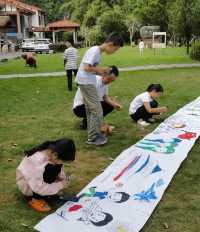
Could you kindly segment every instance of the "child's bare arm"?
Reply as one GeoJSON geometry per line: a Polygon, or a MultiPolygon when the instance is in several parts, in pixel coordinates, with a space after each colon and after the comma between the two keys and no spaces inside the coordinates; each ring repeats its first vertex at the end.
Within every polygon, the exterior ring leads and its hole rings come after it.
{"type": "Polygon", "coordinates": [[[104,101],[111,105],[112,106],[117,110],[121,110],[123,108],[121,104],[116,101],[116,99],[107,95],[104,96],[104,101]]]}
{"type": "Polygon", "coordinates": [[[89,64],[84,64],[84,70],[87,72],[95,73],[99,75],[109,74],[109,73],[111,70],[111,68],[107,67],[96,67],[89,64]]]}
{"type": "Polygon", "coordinates": [[[144,102],[144,106],[147,111],[147,112],[152,113],[160,113],[167,112],[167,107],[165,107],[151,108],[151,107],[149,103],[150,102],[144,102]]]}

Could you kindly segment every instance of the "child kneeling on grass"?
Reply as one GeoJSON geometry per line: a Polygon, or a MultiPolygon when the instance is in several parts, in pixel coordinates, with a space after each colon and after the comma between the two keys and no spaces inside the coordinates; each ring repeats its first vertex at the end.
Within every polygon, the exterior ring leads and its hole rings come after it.
{"type": "Polygon", "coordinates": [[[67,178],[62,168],[64,162],[65,163],[70,162],[75,160],[75,156],[76,150],[73,140],[67,138],[63,138],[55,141],[48,141],[41,144],[35,147],[28,151],[25,151],[25,156],[17,168],[16,173],[16,178],[17,184],[19,189],[25,196],[30,197],[29,204],[34,210],[41,212],[47,212],[51,210],[50,206],[48,204],[45,199],[48,199],[48,197],[57,195],[65,188],[69,185],[69,178],[67,178]]]}
{"type": "Polygon", "coordinates": [[[21,55],[23,56],[22,57],[26,62],[25,66],[29,66],[28,65],[31,67],[32,67],[36,68],[37,66],[37,62],[35,56],[36,55],[30,52],[26,54],[21,55]]]}
{"type": "Polygon", "coordinates": [[[162,86],[159,84],[152,84],[147,88],[146,92],[143,93],[135,97],[131,103],[129,109],[129,114],[132,119],[140,125],[142,126],[146,126],[151,125],[149,124],[155,121],[155,119],[153,117],[153,115],[159,114],[165,112],[167,112],[167,107],[158,107],[158,103],[155,99],[159,97],[163,92],[164,91],[162,86]]]}

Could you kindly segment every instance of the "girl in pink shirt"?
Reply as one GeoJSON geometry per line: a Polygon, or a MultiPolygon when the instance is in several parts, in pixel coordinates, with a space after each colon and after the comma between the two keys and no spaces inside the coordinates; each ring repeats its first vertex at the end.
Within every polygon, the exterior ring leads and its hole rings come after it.
{"type": "Polygon", "coordinates": [[[41,144],[35,147],[30,150],[25,152],[25,156],[17,168],[16,173],[16,179],[19,190],[26,196],[30,197],[29,205],[34,209],[41,212],[47,212],[51,210],[50,206],[48,204],[45,199],[46,196],[52,196],[60,193],[64,188],[68,186],[69,182],[69,178],[67,178],[62,168],[64,162],[70,162],[75,160],[75,156],[76,150],[73,140],[67,138],[63,138],[55,141],[48,141],[41,144]]]}

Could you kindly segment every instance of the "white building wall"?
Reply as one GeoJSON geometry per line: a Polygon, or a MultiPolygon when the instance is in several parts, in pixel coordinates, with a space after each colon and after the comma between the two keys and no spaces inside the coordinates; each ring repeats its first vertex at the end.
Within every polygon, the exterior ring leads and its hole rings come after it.
{"type": "Polygon", "coordinates": [[[14,11],[15,13],[16,9],[16,8],[10,5],[6,5],[6,11],[10,11],[8,12],[14,11]]]}
{"type": "MultiPolygon", "coordinates": [[[[44,17],[42,13],[38,11],[37,11],[31,16],[29,16],[30,17],[31,17],[32,26],[31,24],[30,26],[34,27],[45,26],[44,19],[44,17]],[[41,18],[41,26],[39,23],[39,14],[41,18]]],[[[17,12],[17,11],[16,7],[8,4],[6,4],[6,6],[2,8],[1,9],[0,11],[3,12],[17,12]]],[[[24,22],[25,24],[23,28],[22,29],[22,34],[25,36],[23,37],[27,37],[26,33],[25,28],[29,28],[28,16],[26,16],[27,15],[22,16],[24,17],[24,22]]],[[[38,38],[42,38],[44,37],[44,33],[37,32],[35,33],[34,33],[37,39],[38,38]]]]}
{"type": "MultiPolygon", "coordinates": [[[[32,16],[32,26],[34,27],[45,26],[44,21],[43,23],[42,21],[40,26],[39,22],[39,14],[41,17],[41,14],[38,10],[35,15],[32,16]]],[[[38,38],[44,38],[44,33],[42,32],[34,32],[35,37],[38,38]]],[[[42,18],[40,19],[43,21],[42,18]]]]}
{"type": "Polygon", "coordinates": [[[17,11],[16,7],[6,4],[6,6],[1,8],[3,9],[0,11],[4,11],[5,13],[5,11],[10,12],[16,12],[17,11]]]}
{"type": "Polygon", "coordinates": [[[37,10],[36,14],[32,15],[32,26],[34,27],[38,27],[39,25],[39,19],[38,12],[37,10]]]}

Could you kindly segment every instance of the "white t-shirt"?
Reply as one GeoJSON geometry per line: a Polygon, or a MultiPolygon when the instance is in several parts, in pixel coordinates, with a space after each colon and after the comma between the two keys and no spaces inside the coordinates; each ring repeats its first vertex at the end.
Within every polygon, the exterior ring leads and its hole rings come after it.
{"type": "Polygon", "coordinates": [[[99,46],[94,46],[89,49],[88,49],[83,58],[80,65],[76,78],[77,83],[80,84],[85,85],[89,84],[96,85],[96,75],[95,73],[91,73],[84,71],[84,64],[89,64],[93,66],[97,66],[99,64],[101,57],[101,51],[99,46]]]}
{"type": "Polygon", "coordinates": [[[149,102],[149,103],[154,100],[150,97],[149,92],[145,92],[135,97],[131,103],[129,109],[129,115],[131,115],[135,113],[138,109],[139,108],[144,105],[145,102],[149,102]]]}
{"type": "Polygon", "coordinates": [[[144,49],[144,43],[145,42],[141,41],[139,43],[139,49],[144,49]]]}
{"type": "MultiPolygon", "coordinates": [[[[108,95],[108,85],[104,84],[102,80],[102,77],[100,76],[96,76],[96,83],[95,87],[96,86],[99,97],[99,100],[102,101],[103,101],[103,97],[106,95],[108,95]]],[[[79,87],[74,98],[73,109],[80,105],[84,104],[83,98],[81,92],[79,87]]]]}

